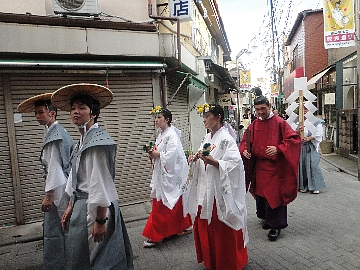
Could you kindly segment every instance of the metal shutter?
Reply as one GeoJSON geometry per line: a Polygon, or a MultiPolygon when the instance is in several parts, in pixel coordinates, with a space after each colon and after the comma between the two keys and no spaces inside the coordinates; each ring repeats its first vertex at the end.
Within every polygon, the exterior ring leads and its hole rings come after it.
{"type": "Polygon", "coordinates": [[[172,97],[173,98],[171,102],[168,106],[168,109],[172,112],[174,124],[177,128],[181,130],[181,140],[184,150],[191,149],[190,134],[189,117],[188,94],[188,83],[186,80],[181,86],[182,81],[185,77],[185,74],[173,73],[167,76],[168,98],[168,103],[172,97]],[[179,91],[177,91],[180,85],[181,85],[179,91]]]}
{"type": "MultiPolygon", "coordinates": [[[[153,105],[153,99],[152,78],[149,72],[142,74],[109,74],[109,88],[114,92],[114,101],[107,107],[101,110],[99,121],[99,125],[107,130],[118,144],[115,185],[118,191],[120,205],[131,204],[149,200],[151,172],[147,156],[142,150],[142,146],[153,136],[154,130],[152,117],[149,113],[153,105]]],[[[42,170],[39,158],[40,151],[42,144],[43,131],[32,114],[23,114],[23,122],[15,125],[19,163],[24,213],[26,224],[43,218],[40,208],[41,202],[44,195],[44,184],[42,176],[42,170]]],[[[52,92],[65,85],[74,83],[87,82],[105,85],[105,74],[80,74],[70,73],[64,74],[55,73],[31,74],[14,74],[10,76],[14,111],[19,103],[25,99],[35,95],[47,92],[52,92]]],[[[75,142],[80,138],[79,133],[72,124],[68,113],[59,111],[57,120],[69,131],[75,142]]]]}
{"type": "Polygon", "coordinates": [[[0,142],[0,159],[1,157],[0,169],[0,226],[12,225],[16,224],[15,203],[14,193],[12,181],[12,170],[11,165],[9,143],[8,136],[8,132],[5,107],[5,103],[3,82],[3,78],[4,77],[0,76],[0,137],[2,138],[0,142]]]}

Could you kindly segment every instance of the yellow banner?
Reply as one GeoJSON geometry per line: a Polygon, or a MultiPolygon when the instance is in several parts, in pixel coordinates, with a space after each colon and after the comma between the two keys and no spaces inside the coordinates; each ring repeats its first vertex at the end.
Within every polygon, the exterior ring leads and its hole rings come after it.
{"type": "Polygon", "coordinates": [[[323,11],[324,19],[324,41],[325,49],[345,47],[355,46],[355,37],[354,14],[354,4],[353,0],[324,0],[324,7],[323,11]]]}
{"type": "Polygon", "coordinates": [[[271,95],[272,97],[277,96],[278,96],[278,91],[279,93],[278,88],[278,84],[271,84],[271,95]]]}
{"type": "Polygon", "coordinates": [[[249,70],[240,70],[240,89],[250,89],[251,87],[251,71],[249,70]]]}

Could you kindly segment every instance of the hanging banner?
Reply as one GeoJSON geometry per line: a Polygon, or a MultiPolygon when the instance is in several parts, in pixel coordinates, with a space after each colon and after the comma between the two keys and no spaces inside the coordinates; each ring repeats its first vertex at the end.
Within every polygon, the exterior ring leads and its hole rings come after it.
{"type": "Polygon", "coordinates": [[[279,89],[278,84],[271,84],[271,97],[278,97],[279,93],[279,89]]]}
{"type": "Polygon", "coordinates": [[[181,21],[191,21],[192,19],[192,1],[190,0],[169,0],[169,4],[170,14],[171,17],[176,17],[181,21]]]}
{"type": "Polygon", "coordinates": [[[240,70],[240,89],[248,90],[251,89],[251,71],[249,70],[240,70]]]}
{"type": "Polygon", "coordinates": [[[355,34],[354,11],[354,4],[353,0],[324,0],[323,16],[324,18],[324,43],[325,49],[337,48],[354,46],[356,45],[355,40],[355,34]]]}

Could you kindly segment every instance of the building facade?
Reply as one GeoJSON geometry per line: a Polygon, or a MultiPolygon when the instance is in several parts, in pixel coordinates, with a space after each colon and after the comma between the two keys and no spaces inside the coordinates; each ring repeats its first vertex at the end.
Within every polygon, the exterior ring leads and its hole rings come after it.
{"type": "MultiPolygon", "coordinates": [[[[222,76],[228,72],[223,66],[229,59],[230,49],[215,1],[189,1],[192,21],[180,21],[168,14],[167,1],[140,1],[91,0],[77,1],[67,6],[68,1],[52,0],[38,0],[32,1],[16,0],[1,3],[0,34],[3,40],[0,45],[0,120],[2,140],[0,146],[2,156],[0,194],[0,226],[13,225],[34,222],[42,219],[41,204],[44,186],[39,158],[43,131],[32,114],[20,114],[16,109],[20,102],[34,95],[54,91],[67,84],[86,82],[108,86],[114,94],[114,101],[100,113],[99,125],[106,128],[118,144],[116,185],[121,205],[140,203],[149,200],[151,169],[147,156],[142,149],[143,144],[155,140],[157,134],[150,111],[153,106],[160,105],[167,107],[173,112],[176,127],[182,130],[182,141],[185,149],[197,150],[205,131],[201,120],[193,106],[206,101],[215,102],[219,93],[225,93],[234,81],[222,76]],[[209,77],[205,70],[206,61],[201,56],[217,66],[214,77],[209,77]],[[200,27],[195,28],[192,23],[195,19],[200,27]],[[204,16],[205,10],[212,18],[204,16]]],[[[70,133],[76,142],[78,134],[67,113],[59,111],[58,120],[70,133]]]]}

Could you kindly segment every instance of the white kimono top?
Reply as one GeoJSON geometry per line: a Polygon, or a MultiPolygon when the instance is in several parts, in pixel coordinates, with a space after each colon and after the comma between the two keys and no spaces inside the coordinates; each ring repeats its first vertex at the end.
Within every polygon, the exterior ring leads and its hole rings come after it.
{"type": "Polygon", "coordinates": [[[156,148],[160,153],[160,157],[154,160],[154,168],[151,183],[152,188],[150,197],[155,198],[159,201],[161,200],[164,205],[172,210],[182,194],[182,188],[187,179],[189,169],[185,154],[180,139],[180,131],[171,125],[163,131],[158,137],[155,143],[156,148]]]}
{"type": "MultiPolygon", "coordinates": [[[[316,126],[317,132],[315,134],[311,134],[312,138],[313,137],[315,138],[311,141],[315,147],[318,152],[319,145],[322,140],[323,136],[323,126],[321,121],[319,121],[316,126]]],[[[309,131],[306,127],[305,124],[304,127],[304,134],[305,136],[309,136],[309,131]]],[[[310,122],[307,118],[304,122],[305,123],[303,124],[310,122]]]]}
{"type": "MultiPolygon", "coordinates": [[[[91,223],[95,221],[97,214],[97,207],[109,207],[112,201],[118,200],[118,196],[116,190],[113,178],[108,168],[107,164],[108,160],[106,158],[105,148],[100,146],[98,147],[89,147],[84,153],[87,155],[83,154],[76,159],[77,180],[77,189],[82,192],[88,193],[87,205],[88,213],[89,227],[91,227],[91,223]]],[[[71,171],[68,180],[66,187],[66,191],[69,196],[72,196],[74,190],[72,187],[72,175],[73,171],[71,171]]],[[[82,148],[82,143],[88,132],[94,128],[98,128],[98,124],[96,123],[84,134],[84,138],[81,138],[79,147],[82,148]]]]}
{"type": "MultiPolygon", "coordinates": [[[[47,174],[45,182],[45,192],[52,190],[54,190],[54,201],[55,206],[57,206],[59,214],[61,217],[67,207],[68,197],[64,197],[67,180],[62,168],[62,164],[60,144],[61,142],[59,140],[51,142],[45,145],[42,153],[41,160],[42,164],[47,168],[47,174]]],[[[44,137],[46,137],[47,133],[59,123],[56,120],[49,128],[45,128],[44,137]]]]}
{"type": "Polygon", "coordinates": [[[211,165],[206,166],[201,159],[197,160],[193,166],[192,175],[189,187],[189,196],[187,206],[188,211],[195,219],[198,209],[198,205],[202,206],[200,218],[208,220],[209,225],[211,222],[214,199],[216,199],[216,203],[218,219],[223,222],[228,226],[236,230],[242,229],[244,237],[244,245],[248,243],[247,222],[247,212],[245,200],[246,189],[245,188],[245,174],[241,156],[235,141],[225,128],[221,127],[211,138],[211,132],[206,135],[199,150],[203,150],[203,145],[210,142],[212,150],[210,154],[213,158],[219,162],[219,169],[211,165]]]}

